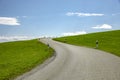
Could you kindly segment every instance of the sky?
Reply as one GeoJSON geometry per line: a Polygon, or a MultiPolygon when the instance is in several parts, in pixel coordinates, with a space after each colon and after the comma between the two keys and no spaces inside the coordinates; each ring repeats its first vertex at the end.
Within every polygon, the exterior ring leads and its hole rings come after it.
{"type": "Polygon", "coordinates": [[[120,0],[0,0],[0,37],[1,35],[3,39],[4,36],[29,36],[33,37],[46,36],[61,36],[83,34],[95,32],[112,30],[116,30],[120,29],[120,0]]]}

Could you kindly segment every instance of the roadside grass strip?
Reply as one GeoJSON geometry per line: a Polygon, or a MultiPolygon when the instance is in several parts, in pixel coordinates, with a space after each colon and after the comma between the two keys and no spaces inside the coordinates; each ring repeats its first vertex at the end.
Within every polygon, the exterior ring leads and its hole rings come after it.
{"type": "Polygon", "coordinates": [[[36,38],[35,40],[20,41],[12,42],[0,43],[0,80],[9,80],[13,79],[17,76],[22,74],[30,70],[34,67],[40,64],[41,64],[47,59],[53,55],[53,49],[49,48],[48,50],[48,46],[43,44],[44,43],[39,42],[36,38]]]}

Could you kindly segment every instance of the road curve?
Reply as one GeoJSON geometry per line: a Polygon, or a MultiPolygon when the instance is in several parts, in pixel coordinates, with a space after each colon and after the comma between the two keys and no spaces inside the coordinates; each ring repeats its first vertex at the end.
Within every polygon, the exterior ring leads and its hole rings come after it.
{"type": "Polygon", "coordinates": [[[41,39],[42,42],[48,44],[55,50],[56,54],[56,55],[55,59],[43,68],[38,69],[38,70],[33,73],[28,75],[21,78],[15,79],[18,80],[120,80],[120,57],[115,56],[111,54],[101,51],[93,49],[86,48],[82,47],[75,46],[62,43],[54,41],[50,39],[41,39]]]}

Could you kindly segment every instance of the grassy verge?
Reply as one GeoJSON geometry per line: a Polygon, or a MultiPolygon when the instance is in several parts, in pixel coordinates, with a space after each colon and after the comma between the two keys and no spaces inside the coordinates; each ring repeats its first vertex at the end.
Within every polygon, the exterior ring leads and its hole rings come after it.
{"type": "Polygon", "coordinates": [[[28,41],[24,41],[12,42],[0,43],[0,80],[7,80],[12,79],[21,74],[25,72],[30,70],[37,65],[43,63],[45,60],[53,55],[53,49],[50,48],[48,51],[48,47],[42,43],[37,41],[38,40],[30,40],[28,41]]]}
{"type": "Polygon", "coordinates": [[[99,45],[98,49],[106,51],[118,56],[120,56],[120,30],[114,30],[116,31],[111,31],[103,32],[93,33],[84,35],[72,36],[57,38],[53,39],[55,40],[70,44],[81,46],[85,46],[89,47],[94,48],[96,47],[96,43],[95,43],[97,39],[99,41],[99,45]]]}

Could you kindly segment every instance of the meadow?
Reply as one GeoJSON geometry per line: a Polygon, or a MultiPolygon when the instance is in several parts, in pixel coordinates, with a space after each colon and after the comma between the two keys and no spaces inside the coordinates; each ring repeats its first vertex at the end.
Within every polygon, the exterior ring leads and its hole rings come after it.
{"type": "Polygon", "coordinates": [[[98,40],[98,48],[97,49],[105,51],[115,55],[120,56],[120,30],[112,30],[114,31],[99,32],[95,33],[91,33],[82,35],[72,36],[68,36],[64,37],[56,38],[54,40],[66,43],[75,45],[80,46],[82,46],[92,48],[96,48],[96,40],[98,40]]]}
{"type": "Polygon", "coordinates": [[[52,56],[54,51],[52,50],[54,49],[50,48],[48,50],[48,46],[47,46],[40,42],[36,39],[34,40],[20,41],[12,42],[0,43],[0,80],[10,80],[15,78],[15,77],[20,75],[30,70],[34,67],[41,64],[47,59],[52,56]]]}

